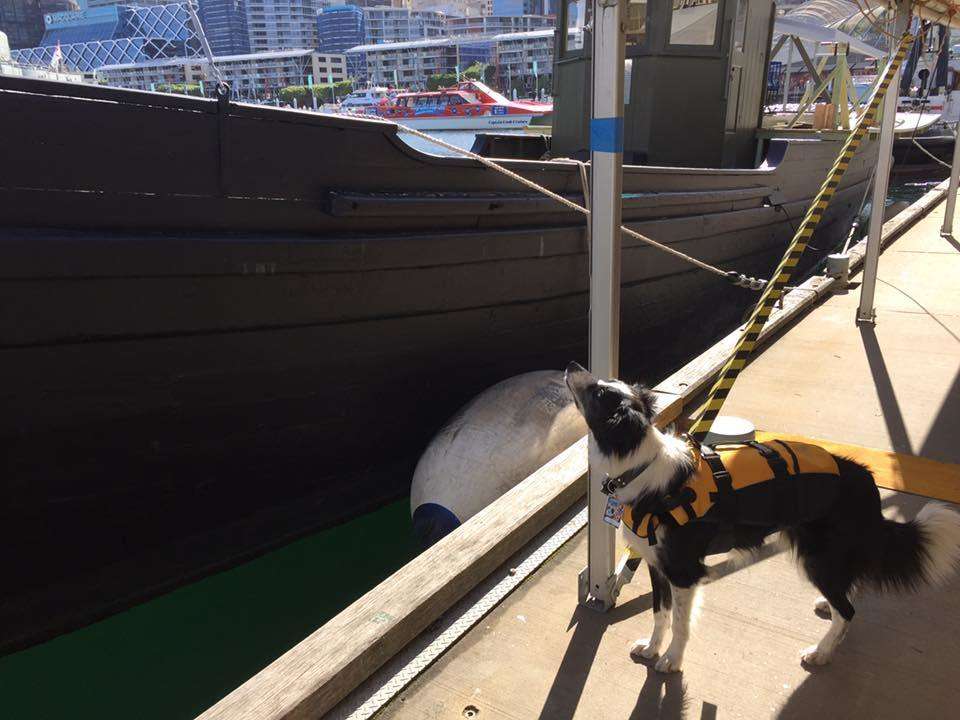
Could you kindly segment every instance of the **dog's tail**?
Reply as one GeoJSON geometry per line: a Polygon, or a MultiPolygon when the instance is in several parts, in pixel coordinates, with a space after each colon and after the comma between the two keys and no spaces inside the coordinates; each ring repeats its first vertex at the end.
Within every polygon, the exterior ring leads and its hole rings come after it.
{"type": "Polygon", "coordinates": [[[948,581],[960,567],[960,514],[942,503],[929,503],[923,507],[914,520],[905,523],[882,519],[874,561],[865,579],[882,590],[914,591],[925,585],[941,585],[948,581]]]}

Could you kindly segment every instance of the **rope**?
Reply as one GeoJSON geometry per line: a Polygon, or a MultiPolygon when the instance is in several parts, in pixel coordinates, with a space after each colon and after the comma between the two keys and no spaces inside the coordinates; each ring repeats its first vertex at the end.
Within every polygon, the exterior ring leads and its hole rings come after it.
{"type": "Polygon", "coordinates": [[[200,21],[195,4],[197,0],[187,0],[186,5],[189,14],[195,31],[208,62],[217,82],[217,92],[224,96],[230,88],[219,68],[216,64],[212,50],[202,24],[200,21]]]}
{"type": "Polygon", "coordinates": [[[731,357],[724,366],[710,392],[701,414],[691,430],[692,436],[702,441],[711,428],[736,380],[757,343],[761,332],[777,301],[781,296],[815,229],[821,220],[847,168],[869,127],[874,122],[880,103],[894,80],[914,37],[907,31],[902,36],[896,54],[892,57],[867,109],[859,118],[855,127],[848,136],[833,166],[803,219],[791,243],[760,298],[743,333],[738,342],[731,357]]]}
{"type": "MultiPolygon", "coordinates": [[[[395,124],[399,130],[410,134],[451,151],[475,160],[487,167],[506,176],[523,185],[552,199],[566,207],[589,218],[591,214],[590,208],[582,206],[510,170],[490,159],[405,125],[392,119],[387,119],[377,118],[395,124]]],[[[748,276],[736,271],[725,271],[657,241],[621,224],[620,231],[626,235],[676,257],[701,269],[726,279],[736,286],[759,291],[765,288],[768,281],[748,276]]],[[[589,206],[585,164],[579,161],[566,159],[558,159],[553,162],[579,162],[581,182],[584,188],[585,204],[589,206]]],[[[370,120],[371,116],[358,113],[340,111],[342,114],[370,120]]]]}
{"type": "Polygon", "coordinates": [[[940,159],[935,156],[922,146],[916,138],[911,138],[914,145],[931,159],[938,163],[946,169],[951,170],[952,166],[940,159]]]}

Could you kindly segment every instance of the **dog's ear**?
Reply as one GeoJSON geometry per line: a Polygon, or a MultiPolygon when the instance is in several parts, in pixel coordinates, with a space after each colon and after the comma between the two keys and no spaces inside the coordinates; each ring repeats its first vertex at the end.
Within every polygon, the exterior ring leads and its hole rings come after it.
{"type": "Polygon", "coordinates": [[[634,397],[633,405],[635,410],[641,414],[648,423],[652,424],[656,414],[656,394],[643,384],[638,383],[632,386],[634,397]]]}

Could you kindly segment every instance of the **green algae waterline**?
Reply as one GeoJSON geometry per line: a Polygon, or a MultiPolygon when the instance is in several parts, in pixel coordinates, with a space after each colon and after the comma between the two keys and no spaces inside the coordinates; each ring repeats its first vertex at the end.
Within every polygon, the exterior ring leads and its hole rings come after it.
{"type": "Polygon", "coordinates": [[[0,659],[0,694],[4,699],[4,716],[21,720],[129,720],[174,720],[193,718],[416,555],[419,549],[410,529],[409,501],[405,498],[369,514],[302,539],[252,561],[184,587],[79,630],[0,659]]]}

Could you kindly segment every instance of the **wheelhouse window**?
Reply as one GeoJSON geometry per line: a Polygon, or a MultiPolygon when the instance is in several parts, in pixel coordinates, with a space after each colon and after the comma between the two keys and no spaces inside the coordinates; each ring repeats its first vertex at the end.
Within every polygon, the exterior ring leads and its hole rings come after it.
{"type": "Polygon", "coordinates": [[[647,27],[647,0],[629,0],[627,6],[626,29],[626,46],[643,47],[646,43],[647,27]]]}
{"type": "Polygon", "coordinates": [[[670,45],[686,45],[709,46],[715,45],[719,15],[719,0],[673,0],[673,8],[671,16],[670,35],[670,45]]]}
{"type": "Polygon", "coordinates": [[[566,34],[564,52],[575,52],[583,49],[584,41],[584,28],[589,22],[591,11],[592,1],[584,0],[566,0],[565,10],[566,18],[566,34]]]}

